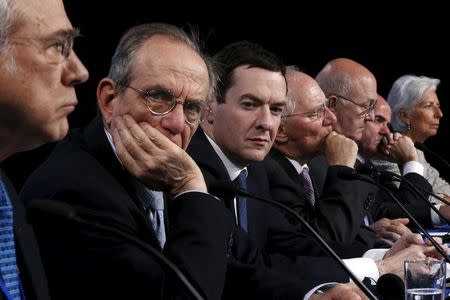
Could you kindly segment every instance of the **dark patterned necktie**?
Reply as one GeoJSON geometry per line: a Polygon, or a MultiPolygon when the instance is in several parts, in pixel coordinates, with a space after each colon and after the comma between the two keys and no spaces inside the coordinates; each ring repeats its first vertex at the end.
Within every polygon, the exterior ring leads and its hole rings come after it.
{"type": "MultiPolygon", "coordinates": [[[[237,194],[236,198],[237,202],[238,214],[238,220],[239,224],[244,231],[248,232],[247,208],[247,201],[246,197],[237,194]]],[[[233,181],[238,185],[241,190],[247,191],[247,184],[246,179],[247,173],[246,175],[246,170],[242,170],[238,177],[233,181]]]]}
{"type": "Polygon", "coordinates": [[[3,183],[0,178],[0,268],[1,278],[12,299],[17,300],[21,300],[21,292],[20,281],[17,268],[15,244],[13,229],[13,211],[8,194],[3,183]]]}
{"type": "Polygon", "coordinates": [[[312,206],[313,208],[315,204],[315,196],[311,178],[309,172],[307,168],[303,168],[303,170],[300,174],[303,179],[305,189],[307,197],[307,199],[312,206]]]}

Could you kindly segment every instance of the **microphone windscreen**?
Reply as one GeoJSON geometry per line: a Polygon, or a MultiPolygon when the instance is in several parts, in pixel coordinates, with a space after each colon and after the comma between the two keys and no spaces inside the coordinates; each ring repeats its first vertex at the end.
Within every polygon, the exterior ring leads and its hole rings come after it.
{"type": "Polygon", "coordinates": [[[378,279],[376,289],[380,300],[385,300],[404,299],[405,295],[405,288],[403,280],[398,276],[394,274],[390,273],[386,273],[378,279]]]}

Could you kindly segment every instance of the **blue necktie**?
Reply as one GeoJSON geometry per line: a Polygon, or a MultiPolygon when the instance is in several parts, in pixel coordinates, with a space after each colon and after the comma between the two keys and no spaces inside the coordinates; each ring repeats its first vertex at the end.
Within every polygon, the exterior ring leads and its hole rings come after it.
{"type": "Polygon", "coordinates": [[[161,248],[163,248],[166,240],[164,220],[164,201],[163,192],[157,191],[147,190],[147,194],[146,201],[148,206],[147,208],[149,217],[158,240],[160,242],[161,248]]]}
{"type": "Polygon", "coordinates": [[[12,299],[17,300],[21,300],[21,292],[20,281],[17,269],[15,245],[13,229],[13,211],[8,194],[7,194],[6,189],[0,178],[0,268],[1,278],[12,299]]]}
{"type": "Polygon", "coordinates": [[[132,183],[135,189],[138,199],[141,203],[143,209],[149,219],[154,230],[156,236],[162,248],[163,248],[166,240],[164,220],[164,200],[163,193],[159,191],[154,191],[147,188],[139,181],[135,178],[130,176],[131,183],[132,183]]]}
{"type": "MultiPolygon", "coordinates": [[[[239,195],[236,196],[237,201],[238,213],[238,220],[239,224],[244,231],[248,232],[247,208],[247,201],[246,197],[239,195]]],[[[239,175],[234,181],[238,185],[241,190],[247,191],[247,184],[246,179],[247,173],[246,175],[246,170],[242,170],[239,175]]]]}

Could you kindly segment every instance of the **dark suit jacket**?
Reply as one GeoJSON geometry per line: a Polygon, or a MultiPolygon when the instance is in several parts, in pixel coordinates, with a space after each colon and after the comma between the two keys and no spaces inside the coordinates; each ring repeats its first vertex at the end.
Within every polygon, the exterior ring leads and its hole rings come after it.
{"type": "MultiPolygon", "coordinates": [[[[52,216],[47,216],[34,225],[48,275],[50,289],[53,299],[160,299],[163,292],[167,295],[186,296],[185,291],[181,291],[180,284],[148,251],[109,231],[52,216]]],[[[35,198],[45,198],[71,205],[79,215],[91,222],[101,223],[132,236],[160,253],[161,249],[149,219],[144,213],[129,176],[115,156],[105,135],[101,120],[98,116],[86,129],[73,131],[66,139],[59,143],[46,162],[34,172],[24,186],[21,196],[26,202],[35,198]]],[[[232,217],[219,200],[207,194],[195,192],[189,192],[169,201],[170,226],[166,228],[167,242],[164,248],[164,254],[181,269],[199,291],[208,299],[221,299],[225,278],[228,239],[234,225],[232,217]]]]}
{"type": "MultiPolygon", "coordinates": [[[[378,220],[384,217],[392,219],[397,218],[408,217],[398,206],[386,192],[374,186],[355,180],[355,187],[347,190],[353,192],[357,189],[363,191],[365,190],[368,195],[372,194],[372,200],[368,201],[368,197],[365,201],[369,210],[369,216],[373,222],[378,220]]],[[[394,184],[378,178],[378,182],[388,188],[407,208],[418,220],[424,227],[432,227],[430,209],[421,197],[424,193],[418,194],[406,184],[401,183],[398,189],[394,184]]],[[[326,183],[324,182],[323,170],[326,166],[326,162],[322,156],[318,156],[309,163],[310,169],[314,169],[319,188],[324,188],[326,183]]],[[[421,188],[431,192],[431,186],[424,177],[414,173],[409,173],[403,177],[421,188]]],[[[357,160],[356,167],[361,163],[357,160]]],[[[366,164],[371,164],[369,160],[366,164]]]]}
{"type": "MultiPolygon", "coordinates": [[[[348,278],[329,257],[306,257],[307,255],[316,256],[321,256],[325,255],[317,243],[298,231],[295,227],[288,222],[281,211],[265,203],[251,199],[247,199],[248,227],[248,235],[241,230],[235,235],[234,254],[242,263],[244,255],[248,260],[251,252],[258,248],[257,253],[263,256],[264,266],[269,266],[278,270],[283,274],[276,280],[280,280],[287,273],[300,279],[322,279],[319,281],[332,280],[342,281],[348,278]],[[323,268],[327,268],[327,272],[323,272],[323,268]],[[296,264],[291,263],[296,260],[296,264]]],[[[203,131],[198,128],[189,146],[187,151],[200,167],[208,185],[214,182],[224,180],[230,180],[227,170],[207,139],[203,131]]],[[[248,166],[247,188],[249,192],[270,200],[270,194],[266,171],[262,163],[256,163],[248,166]]],[[[252,260],[257,260],[258,255],[254,255],[252,260]]],[[[233,205],[228,206],[233,210],[233,205]]],[[[260,286],[265,284],[260,282],[260,286]]]]}
{"type": "MultiPolygon", "coordinates": [[[[35,236],[32,228],[26,218],[25,210],[23,204],[19,199],[12,185],[6,177],[4,173],[0,170],[0,178],[5,184],[6,189],[11,201],[13,208],[13,212],[14,218],[13,222],[15,239],[17,262],[20,273],[20,277],[24,292],[27,300],[39,300],[50,299],[49,294],[47,281],[35,236]]],[[[0,299],[4,296],[0,293],[0,299]]]]}
{"type": "Polygon", "coordinates": [[[290,161],[280,152],[273,147],[264,162],[269,174],[270,187],[273,199],[290,207],[306,219],[339,253],[342,257],[350,257],[361,256],[366,251],[374,246],[375,234],[371,229],[363,225],[363,219],[366,212],[364,208],[364,202],[359,199],[361,193],[347,193],[348,189],[355,187],[354,181],[339,177],[341,172],[348,172],[352,170],[344,166],[333,166],[328,168],[326,176],[326,186],[321,192],[317,188],[313,172],[311,172],[311,178],[315,187],[316,202],[314,208],[308,201],[302,179],[290,161]]]}

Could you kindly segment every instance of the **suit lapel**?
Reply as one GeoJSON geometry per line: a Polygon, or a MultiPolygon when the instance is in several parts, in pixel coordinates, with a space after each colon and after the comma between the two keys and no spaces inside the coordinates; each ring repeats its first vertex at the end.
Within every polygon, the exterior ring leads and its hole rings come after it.
{"type": "MultiPolygon", "coordinates": [[[[148,216],[144,213],[142,205],[135,187],[131,179],[131,175],[126,171],[117,158],[112,149],[106,136],[101,118],[98,115],[86,128],[81,136],[73,135],[72,139],[80,138],[85,142],[84,146],[85,150],[92,154],[102,165],[116,180],[120,186],[126,190],[132,201],[132,205],[136,206],[139,215],[135,216],[135,220],[140,223],[141,228],[145,228],[148,232],[144,235],[151,241],[153,246],[158,245],[161,250],[160,245],[148,216]]],[[[167,232],[168,227],[166,227],[167,232]]]]}

